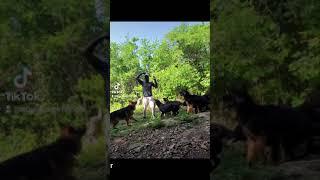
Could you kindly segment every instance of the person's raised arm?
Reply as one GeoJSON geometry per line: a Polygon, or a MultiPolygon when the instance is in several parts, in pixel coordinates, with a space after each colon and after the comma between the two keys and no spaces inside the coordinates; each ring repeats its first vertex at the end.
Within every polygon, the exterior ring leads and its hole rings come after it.
{"type": "Polygon", "coordinates": [[[158,88],[158,84],[156,78],[155,77],[153,78],[154,80],[153,86],[156,88],[158,88]]]}
{"type": "Polygon", "coordinates": [[[139,83],[140,84],[142,85],[143,82],[142,81],[140,78],[141,74],[142,75],[146,73],[140,73],[136,78],[136,79],[139,83]]]}

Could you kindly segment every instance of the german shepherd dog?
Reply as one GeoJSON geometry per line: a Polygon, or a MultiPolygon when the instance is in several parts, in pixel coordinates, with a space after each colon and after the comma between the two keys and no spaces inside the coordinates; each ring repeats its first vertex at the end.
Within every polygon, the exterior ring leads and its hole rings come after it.
{"type": "Polygon", "coordinates": [[[127,124],[128,127],[129,125],[129,121],[132,120],[136,121],[137,120],[133,118],[134,111],[136,108],[137,101],[129,101],[129,105],[128,106],[121,109],[115,111],[110,114],[110,120],[113,126],[114,129],[117,124],[118,124],[120,120],[125,120],[127,124]]]}
{"type": "Polygon", "coordinates": [[[257,105],[246,92],[234,91],[224,97],[224,101],[229,101],[236,110],[238,115],[238,122],[247,141],[247,160],[250,166],[259,155],[263,157],[267,160],[266,153],[267,147],[270,147],[270,158],[275,163],[280,163],[280,152],[282,147],[285,155],[285,160],[290,160],[294,159],[294,148],[301,144],[309,142],[311,125],[310,120],[305,113],[297,109],[277,106],[273,105],[257,105]]]}
{"type": "Polygon", "coordinates": [[[187,111],[188,113],[193,112],[193,108],[194,110],[194,112],[197,113],[204,108],[207,109],[208,109],[210,101],[209,96],[207,95],[202,96],[196,95],[192,95],[186,90],[182,90],[180,93],[181,96],[183,96],[186,102],[187,106],[187,111]]]}
{"type": "Polygon", "coordinates": [[[60,137],[56,141],[51,144],[41,147],[30,152],[25,153],[12,158],[5,161],[0,164],[0,179],[3,180],[69,180],[74,180],[76,179],[72,174],[76,159],[76,155],[80,153],[82,144],[81,139],[85,133],[85,129],[76,129],[72,127],[66,127],[62,129],[60,137]]]}
{"type": "Polygon", "coordinates": [[[162,117],[167,114],[171,112],[174,116],[178,114],[180,107],[180,105],[176,103],[168,103],[164,104],[162,103],[157,99],[155,99],[155,102],[161,112],[161,117],[162,117]]]}

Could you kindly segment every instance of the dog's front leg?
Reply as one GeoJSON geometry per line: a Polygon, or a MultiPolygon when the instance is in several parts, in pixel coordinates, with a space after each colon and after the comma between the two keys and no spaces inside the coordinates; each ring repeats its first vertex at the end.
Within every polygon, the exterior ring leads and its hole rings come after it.
{"type": "Polygon", "coordinates": [[[247,157],[246,155],[247,162],[250,168],[251,166],[252,168],[252,164],[254,160],[255,156],[255,143],[253,139],[249,138],[247,140],[247,157]]]}
{"type": "Polygon", "coordinates": [[[113,123],[112,121],[113,128],[115,128],[119,121],[114,121],[113,123]]]}
{"type": "Polygon", "coordinates": [[[127,126],[131,126],[130,123],[130,118],[128,119],[126,119],[127,126]]]}
{"type": "Polygon", "coordinates": [[[280,142],[276,140],[275,140],[272,142],[270,154],[271,160],[274,165],[278,165],[281,161],[281,155],[283,151],[282,150],[280,142]]]}
{"type": "Polygon", "coordinates": [[[264,162],[265,164],[266,162],[266,137],[264,136],[257,136],[255,139],[255,153],[257,157],[262,158],[262,159],[264,162]]]}
{"type": "Polygon", "coordinates": [[[187,113],[192,113],[193,111],[193,106],[192,105],[188,105],[187,108],[187,113]]]}
{"type": "Polygon", "coordinates": [[[195,109],[195,113],[196,115],[199,111],[200,112],[199,106],[196,106],[195,109]]]}

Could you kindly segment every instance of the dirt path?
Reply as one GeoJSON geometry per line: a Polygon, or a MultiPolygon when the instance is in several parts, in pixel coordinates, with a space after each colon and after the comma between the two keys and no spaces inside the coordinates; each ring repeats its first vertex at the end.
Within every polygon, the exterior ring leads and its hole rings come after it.
{"type": "Polygon", "coordinates": [[[166,125],[163,127],[158,129],[150,128],[148,127],[121,137],[111,137],[111,145],[110,154],[111,158],[124,158],[128,159],[133,158],[139,158],[143,159],[152,158],[175,158],[202,159],[210,157],[209,149],[210,149],[209,137],[210,135],[209,130],[210,112],[205,112],[197,114],[191,116],[193,122],[183,123],[173,118],[165,119],[161,121],[166,125]]]}

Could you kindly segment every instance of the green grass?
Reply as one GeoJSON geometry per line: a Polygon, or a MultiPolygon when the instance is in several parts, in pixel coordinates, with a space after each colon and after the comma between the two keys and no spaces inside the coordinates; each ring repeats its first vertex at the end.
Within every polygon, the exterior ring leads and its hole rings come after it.
{"type": "Polygon", "coordinates": [[[161,113],[157,108],[156,111],[156,118],[151,118],[151,113],[148,108],[147,114],[147,118],[143,120],[143,110],[141,106],[138,106],[134,113],[133,117],[138,121],[132,121],[130,122],[131,126],[127,126],[125,121],[120,121],[116,128],[112,128],[111,131],[111,135],[114,137],[119,137],[124,136],[133,132],[139,131],[139,130],[147,128],[158,129],[165,127],[171,126],[175,125],[179,123],[191,123],[195,124],[199,123],[199,119],[187,113],[185,109],[180,109],[179,114],[176,116],[166,116],[161,119],[160,115],[161,113]],[[176,121],[178,123],[172,122],[174,123],[165,123],[165,122],[169,117],[172,121],[176,121]]]}
{"type": "Polygon", "coordinates": [[[106,138],[103,137],[99,138],[96,144],[84,145],[83,149],[80,155],[79,154],[78,162],[79,162],[78,166],[75,170],[75,174],[79,179],[84,180],[105,180],[106,178],[106,158],[107,156],[105,139],[106,138]]]}
{"type": "Polygon", "coordinates": [[[165,127],[165,123],[162,121],[160,121],[162,120],[158,118],[156,119],[149,124],[149,128],[150,127],[154,129],[159,129],[163,127],[165,127]]]}
{"type": "Polygon", "coordinates": [[[183,123],[193,123],[195,124],[199,122],[197,117],[194,116],[189,114],[185,111],[183,111],[179,113],[178,119],[183,123]]]}
{"type": "Polygon", "coordinates": [[[135,112],[134,116],[133,117],[138,121],[132,121],[130,122],[131,126],[127,126],[126,122],[124,121],[120,121],[116,128],[112,128],[111,131],[111,135],[114,136],[123,136],[128,134],[131,132],[137,131],[144,128],[148,126],[148,124],[152,121],[151,116],[152,115],[147,116],[147,119],[143,119],[143,115],[142,110],[138,110],[138,108],[135,112]]]}
{"type": "Polygon", "coordinates": [[[272,170],[270,166],[266,166],[258,163],[253,167],[250,168],[247,164],[246,159],[245,161],[244,153],[243,151],[244,147],[239,147],[235,148],[225,148],[224,152],[221,159],[221,163],[216,170],[212,173],[211,174],[211,180],[215,179],[216,180],[258,180],[256,179],[263,180],[271,180],[275,178],[278,174],[274,171],[272,170]]]}

